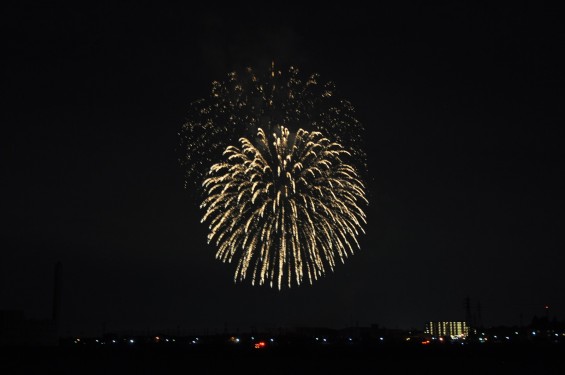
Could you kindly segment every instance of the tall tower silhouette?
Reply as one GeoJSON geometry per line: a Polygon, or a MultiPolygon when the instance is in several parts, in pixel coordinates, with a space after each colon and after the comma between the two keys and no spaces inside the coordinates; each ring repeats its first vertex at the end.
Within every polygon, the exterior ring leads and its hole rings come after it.
{"type": "Polygon", "coordinates": [[[465,319],[468,331],[468,333],[469,337],[473,337],[476,333],[477,316],[473,317],[471,310],[471,305],[470,298],[467,296],[465,299],[465,319]]]}
{"type": "Polygon", "coordinates": [[[470,326],[472,326],[474,322],[473,321],[471,311],[470,297],[469,299],[468,295],[465,299],[465,319],[466,323],[470,326]]]}
{"type": "Polygon", "coordinates": [[[61,281],[62,265],[60,261],[56,263],[54,273],[53,301],[52,319],[54,323],[56,328],[58,329],[60,321],[61,305],[61,281]]]}
{"type": "Polygon", "coordinates": [[[478,302],[477,305],[477,314],[476,325],[481,328],[483,327],[482,314],[482,307],[480,302],[478,302]]]}

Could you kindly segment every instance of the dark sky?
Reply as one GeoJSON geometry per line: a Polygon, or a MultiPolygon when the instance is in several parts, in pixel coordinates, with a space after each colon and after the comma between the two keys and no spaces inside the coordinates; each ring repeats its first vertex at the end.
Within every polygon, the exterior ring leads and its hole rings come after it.
{"type": "Polygon", "coordinates": [[[66,334],[107,330],[176,328],[211,329],[309,325],[337,327],[376,324],[393,328],[423,328],[424,321],[465,319],[464,298],[469,295],[473,308],[480,302],[485,325],[528,323],[548,303],[551,315],[565,319],[563,163],[565,62],[559,54],[565,49],[565,27],[559,12],[538,3],[444,2],[427,5],[403,1],[373,9],[350,5],[312,7],[286,5],[196,6],[189,3],[147,6],[134,3],[94,2],[64,6],[53,3],[16,2],[1,7],[2,83],[0,309],[21,309],[31,318],[50,317],[54,263],[63,261],[63,320],[66,334]],[[234,267],[215,260],[193,195],[183,188],[183,172],[177,161],[178,133],[192,101],[208,95],[213,80],[223,80],[228,72],[249,66],[265,69],[273,58],[281,66],[296,65],[306,74],[317,72],[337,85],[339,95],[352,101],[366,130],[371,196],[367,234],[362,239],[362,250],[316,284],[283,291],[232,283],[234,267]]]}

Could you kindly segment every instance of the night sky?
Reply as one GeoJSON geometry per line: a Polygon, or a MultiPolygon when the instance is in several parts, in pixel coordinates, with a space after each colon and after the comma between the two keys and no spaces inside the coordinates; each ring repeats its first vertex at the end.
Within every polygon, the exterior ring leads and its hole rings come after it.
{"type": "Polygon", "coordinates": [[[421,328],[428,320],[464,320],[464,297],[470,297],[473,312],[480,301],[484,325],[528,324],[534,315],[544,316],[547,303],[552,318],[565,319],[563,160],[565,60],[560,56],[565,47],[565,25],[559,12],[534,2],[504,5],[440,2],[430,6],[406,1],[374,8],[335,6],[241,5],[228,7],[179,4],[144,6],[131,2],[97,2],[64,6],[51,3],[14,2],[1,11],[2,87],[0,278],[0,309],[22,309],[29,318],[50,318],[54,264],[63,263],[62,321],[65,335],[119,330],[176,329],[216,330],[257,327],[382,325],[391,328],[421,328]],[[340,96],[351,101],[366,128],[370,198],[367,235],[361,238],[362,249],[315,284],[280,291],[233,282],[234,266],[214,260],[215,248],[206,245],[206,229],[193,192],[184,189],[184,173],[178,161],[179,133],[192,101],[208,95],[213,80],[223,80],[230,71],[251,67],[267,70],[272,60],[280,67],[296,66],[305,74],[320,72],[322,80],[335,81],[340,96]]]}

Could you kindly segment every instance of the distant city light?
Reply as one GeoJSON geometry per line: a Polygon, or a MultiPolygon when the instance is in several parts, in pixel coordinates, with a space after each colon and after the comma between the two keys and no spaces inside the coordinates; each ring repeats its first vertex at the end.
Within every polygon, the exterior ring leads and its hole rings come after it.
{"type": "Polygon", "coordinates": [[[266,343],[263,341],[261,341],[259,342],[254,345],[255,350],[256,349],[260,349],[266,347],[266,343]]]}
{"type": "Polygon", "coordinates": [[[463,338],[469,335],[469,330],[470,328],[467,322],[461,321],[429,321],[426,325],[425,333],[435,336],[439,337],[444,336],[448,336],[460,338],[463,338]]]}
{"type": "MultiPolygon", "coordinates": [[[[419,344],[432,346],[440,344],[444,345],[468,343],[472,346],[474,342],[483,344],[488,341],[505,345],[530,341],[535,343],[540,337],[552,342],[557,343],[563,342],[565,335],[565,330],[555,329],[550,326],[543,329],[528,328],[521,331],[516,327],[512,330],[498,332],[503,334],[499,337],[490,331],[481,332],[474,330],[473,332],[477,337],[461,335],[433,336],[422,331],[416,331],[410,336],[408,331],[404,331],[404,335],[398,338],[408,345],[419,344]]],[[[139,346],[144,347],[145,343],[149,342],[153,343],[176,342],[176,339],[159,336],[148,335],[148,337],[143,336],[125,337],[111,339],[104,336],[70,339],[67,345],[74,344],[81,344],[86,348],[94,344],[101,345],[114,344],[118,344],[129,346],[133,349],[139,346]]],[[[333,346],[347,343],[356,345],[371,342],[384,342],[384,336],[377,336],[372,338],[347,336],[335,336],[331,333],[324,336],[308,336],[315,339],[316,343],[310,341],[311,345],[317,345],[321,342],[323,346],[333,346]]],[[[275,348],[273,344],[277,340],[274,336],[269,338],[250,336],[246,333],[242,333],[243,337],[235,336],[229,336],[224,339],[228,342],[234,344],[244,343],[256,348],[271,347],[275,348]]],[[[199,338],[179,336],[179,343],[190,344],[199,344],[199,338]]],[[[278,341],[278,345],[286,346],[288,339],[278,341]]],[[[205,337],[204,343],[209,343],[205,337]]]]}

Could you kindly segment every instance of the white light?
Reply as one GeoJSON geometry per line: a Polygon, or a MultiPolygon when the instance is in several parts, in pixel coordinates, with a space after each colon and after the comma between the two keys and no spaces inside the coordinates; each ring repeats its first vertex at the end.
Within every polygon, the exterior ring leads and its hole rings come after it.
{"type": "Polygon", "coordinates": [[[380,337],[380,341],[384,341],[384,338],[382,337],[380,337]]]}
{"type": "Polygon", "coordinates": [[[164,340],[167,342],[169,342],[169,339],[164,340]]]}
{"type": "Polygon", "coordinates": [[[315,338],[317,342],[319,339],[318,337],[315,338]]]}
{"type": "Polygon", "coordinates": [[[326,342],[327,341],[326,338],[323,338],[323,341],[326,342]]]}
{"type": "Polygon", "coordinates": [[[272,342],[274,342],[274,339],[272,338],[269,340],[272,342]]]}
{"type": "Polygon", "coordinates": [[[534,335],[535,337],[536,333],[535,330],[534,332],[533,330],[532,335],[534,335]]]}
{"type": "Polygon", "coordinates": [[[349,341],[352,341],[352,338],[349,338],[349,341]]]}
{"type": "Polygon", "coordinates": [[[132,339],[129,340],[130,343],[134,343],[134,340],[132,339]]]}
{"type": "Polygon", "coordinates": [[[254,337],[252,335],[251,340],[254,340],[254,337]]]}
{"type": "Polygon", "coordinates": [[[196,341],[194,340],[191,342],[194,344],[196,344],[196,341]]]}
{"type": "Polygon", "coordinates": [[[507,336],[506,335],[506,339],[509,340],[511,338],[507,336]]]}
{"type": "Polygon", "coordinates": [[[516,330],[515,335],[518,335],[518,332],[516,330]]]}
{"type": "Polygon", "coordinates": [[[98,339],[95,340],[98,344],[99,340],[98,339]]]}
{"type": "Polygon", "coordinates": [[[116,340],[112,340],[113,343],[116,343],[116,340]]]}

